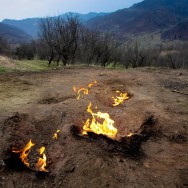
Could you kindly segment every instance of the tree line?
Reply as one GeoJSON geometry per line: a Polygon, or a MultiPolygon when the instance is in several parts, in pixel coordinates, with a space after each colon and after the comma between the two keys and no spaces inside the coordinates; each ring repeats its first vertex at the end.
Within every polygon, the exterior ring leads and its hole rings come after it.
{"type": "Polygon", "coordinates": [[[77,16],[67,16],[66,18],[59,17],[48,17],[40,20],[38,38],[28,43],[22,44],[16,47],[12,48],[4,38],[0,38],[0,54],[8,55],[18,59],[33,59],[35,58],[48,61],[49,67],[53,61],[59,65],[61,64],[65,66],[71,64],[80,64],[106,66],[110,65],[115,66],[120,65],[127,68],[131,67],[133,68],[147,66],[152,66],[176,68],[188,68],[188,44],[172,46],[167,46],[149,47],[142,44],[136,40],[129,40],[125,42],[115,40],[110,33],[105,33],[95,30],[89,29],[81,22],[77,16]]]}

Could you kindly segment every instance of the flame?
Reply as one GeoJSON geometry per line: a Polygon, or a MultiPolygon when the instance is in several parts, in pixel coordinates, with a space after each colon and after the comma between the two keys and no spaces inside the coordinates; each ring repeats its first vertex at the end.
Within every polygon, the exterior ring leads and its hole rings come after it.
{"type": "Polygon", "coordinates": [[[99,112],[95,113],[92,112],[91,107],[92,104],[90,103],[88,107],[87,112],[89,112],[92,116],[92,120],[88,119],[86,121],[83,127],[83,131],[82,133],[83,135],[87,135],[87,132],[93,132],[97,134],[102,134],[107,136],[111,138],[115,138],[117,133],[117,129],[113,126],[114,122],[110,117],[108,113],[103,113],[99,112]],[[103,119],[103,122],[101,123],[96,120],[100,120],[103,119]]]}
{"type": "Polygon", "coordinates": [[[130,137],[134,135],[134,133],[129,133],[125,136],[130,137]]]}
{"type": "Polygon", "coordinates": [[[73,90],[75,92],[77,92],[78,96],[77,95],[77,100],[80,99],[81,91],[84,95],[88,95],[89,94],[89,90],[87,90],[97,83],[96,79],[95,81],[92,82],[88,84],[88,89],[83,87],[82,86],[79,90],[78,88],[78,92],[77,89],[74,85],[73,90]]]}
{"type": "Polygon", "coordinates": [[[95,85],[96,83],[97,85],[97,81],[96,80],[88,84],[88,86],[89,88],[95,85]]]}
{"type": "Polygon", "coordinates": [[[89,93],[88,89],[84,88],[80,88],[78,91],[78,95],[77,100],[80,99],[80,93],[82,90],[83,94],[88,95],[89,93]]]}
{"type": "Polygon", "coordinates": [[[58,138],[58,134],[60,131],[61,130],[57,130],[55,134],[54,132],[53,139],[57,139],[58,138]]]}
{"type": "Polygon", "coordinates": [[[39,158],[37,163],[36,164],[36,168],[40,171],[49,172],[45,169],[46,165],[46,162],[47,158],[45,154],[44,155],[45,147],[41,147],[39,150],[39,154],[42,155],[42,158],[39,158]]]}
{"type": "Polygon", "coordinates": [[[27,157],[29,155],[31,147],[35,145],[36,144],[33,144],[31,140],[26,144],[26,145],[24,149],[22,150],[14,150],[14,148],[12,152],[17,153],[21,153],[20,156],[21,159],[26,166],[29,167],[29,163],[27,157]]]}
{"type": "Polygon", "coordinates": [[[76,92],[77,90],[75,86],[73,86],[73,91],[76,92]]]}
{"type": "MultiPolygon", "coordinates": [[[[24,149],[20,150],[13,149],[12,152],[17,153],[21,153],[20,156],[20,158],[24,164],[28,167],[30,166],[30,165],[27,158],[30,152],[31,147],[35,145],[36,144],[32,143],[31,139],[26,145],[24,149]]],[[[46,162],[46,158],[47,160],[45,153],[44,155],[45,147],[41,147],[39,150],[39,154],[42,155],[42,158],[39,158],[37,164],[36,162],[36,166],[37,170],[42,171],[43,171],[47,172],[46,168],[45,170],[46,162]]]]}
{"type": "Polygon", "coordinates": [[[114,99],[114,103],[111,105],[116,106],[117,106],[121,104],[122,103],[124,102],[122,101],[129,99],[128,93],[120,93],[120,91],[116,91],[117,94],[118,92],[119,96],[113,97],[112,98],[114,99]]]}

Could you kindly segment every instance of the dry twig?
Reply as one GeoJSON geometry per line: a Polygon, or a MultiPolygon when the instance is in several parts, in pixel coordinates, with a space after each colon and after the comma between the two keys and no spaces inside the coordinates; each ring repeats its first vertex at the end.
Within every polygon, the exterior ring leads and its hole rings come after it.
{"type": "Polygon", "coordinates": [[[180,93],[178,94],[188,95],[188,93],[181,92],[177,90],[170,90],[173,92],[180,93]]]}

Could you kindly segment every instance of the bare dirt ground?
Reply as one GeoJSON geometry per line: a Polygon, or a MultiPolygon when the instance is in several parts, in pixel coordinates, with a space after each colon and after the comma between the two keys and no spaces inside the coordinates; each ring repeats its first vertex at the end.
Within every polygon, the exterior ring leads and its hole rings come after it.
{"type": "Polygon", "coordinates": [[[136,187],[158,187],[173,188],[188,187],[188,94],[188,72],[184,70],[163,70],[145,69],[113,70],[97,68],[86,68],[66,68],[61,70],[57,70],[35,73],[6,73],[0,75],[0,187],[5,188],[25,188],[50,187],[57,188],[61,187],[72,188],[79,187],[83,188],[94,187],[109,187],[113,188],[136,187]],[[152,115],[156,121],[156,126],[158,130],[158,134],[141,144],[144,155],[135,159],[119,153],[114,153],[101,147],[99,143],[86,139],[77,139],[70,133],[70,127],[73,125],[81,127],[86,119],[90,116],[87,112],[87,106],[92,101],[92,111],[108,112],[115,123],[114,127],[118,128],[118,137],[122,137],[131,132],[135,132],[142,124],[146,118],[152,115]],[[30,139],[35,145],[31,152],[31,156],[34,156],[40,146],[46,146],[47,168],[48,172],[43,174],[37,172],[32,165],[32,159],[30,169],[22,168],[17,160],[10,160],[11,152],[11,147],[23,148],[30,139]],[[119,106],[112,107],[112,97],[116,90],[129,93],[132,97],[119,106]],[[76,99],[77,95],[72,88],[74,86],[79,87],[83,86],[87,88],[87,84],[95,80],[98,83],[89,90],[89,95],[81,95],[80,101],[76,99]],[[52,135],[59,129],[58,139],[54,140],[52,135]],[[173,92],[174,90],[182,93],[173,92]]]}

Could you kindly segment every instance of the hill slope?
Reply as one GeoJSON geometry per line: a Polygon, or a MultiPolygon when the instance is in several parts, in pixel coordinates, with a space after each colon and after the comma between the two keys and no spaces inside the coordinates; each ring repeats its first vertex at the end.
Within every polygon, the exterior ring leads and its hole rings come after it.
{"type": "Polygon", "coordinates": [[[18,20],[6,19],[1,22],[9,25],[14,26],[21,29],[25,32],[34,37],[37,32],[38,23],[40,19],[38,18],[26,18],[28,19],[18,20]]]}
{"type": "Polygon", "coordinates": [[[179,23],[175,26],[164,32],[163,31],[162,38],[165,40],[188,40],[188,20],[185,21],[181,23],[179,23]]]}
{"type": "Polygon", "coordinates": [[[161,33],[165,30],[183,21],[188,18],[188,5],[187,0],[180,0],[182,1],[176,0],[146,0],[142,2],[137,4],[136,4],[129,8],[120,10],[105,16],[101,18],[95,18],[87,22],[88,27],[93,28],[97,28],[103,31],[109,31],[113,33],[116,37],[121,38],[124,36],[127,36],[131,34],[135,35],[137,34],[157,32],[161,33]]]}
{"type": "Polygon", "coordinates": [[[0,37],[7,39],[10,43],[17,43],[28,42],[33,38],[28,34],[26,33],[22,30],[14,26],[9,26],[11,25],[5,24],[0,22],[0,37]]]}
{"type": "MultiPolygon", "coordinates": [[[[16,20],[9,19],[5,19],[1,22],[3,23],[18,27],[19,28],[23,30],[30,35],[34,37],[36,37],[38,32],[39,23],[41,18],[26,18],[28,19],[16,20]]],[[[65,17],[69,15],[77,16],[84,22],[95,17],[101,17],[107,14],[108,13],[97,13],[91,12],[87,14],[82,14],[69,12],[67,13],[59,15],[62,17],[65,17]]]]}
{"type": "Polygon", "coordinates": [[[122,188],[130,187],[139,188],[186,188],[188,184],[188,159],[187,155],[188,125],[187,116],[188,96],[171,91],[176,89],[180,92],[188,92],[187,70],[159,70],[147,68],[122,70],[107,69],[96,67],[81,67],[73,68],[69,67],[56,70],[41,72],[4,73],[0,75],[0,121],[1,125],[0,132],[0,170],[1,174],[0,183],[0,188],[19,188],[23,187],[44,188],[122,188]],[[87,135],[82,135],[78,130],[82,131],[85,120],[93,117],[87,112],[88,104],[90,104],[97,122],[101,123],[107,121],[96,116],[99,110],[102,114],[107,112],[114,122],[114,126],[118,131],[117,135],[113,140],[102,135],[98,135],[91,132],[87,135]],[[31,137],[33,145],[28,156],[29,167],[24,166],[19,159],[20,154],[14,156],[11,149],[22,150],[31,137]],[[97,78],[97,85],[91,88],[89,95],[81,96],[80,100],[76,100],[77,94],[73,92],[72,86],[85,86],[97,78]],[[131,93],[132,97],[121,105],[112,108],[112,98],[118,90],[131,93]],[[42,172],[35,168],[35,164],[40,156],[37,152],[41,146],[45,146],[46,162],[48,172],[42,172]],[[53,134],[60,130],[57,134],[57,139],[53,139],[53,134]],[[131,143],[128,149],[127,142],[131,143]],[[176,76],[181,72],[182,76],[176,76]],[[129,132],[133,133],[127,137],[129,132]],[[149,140],[144,140],[149,137],[149,140]]]}

